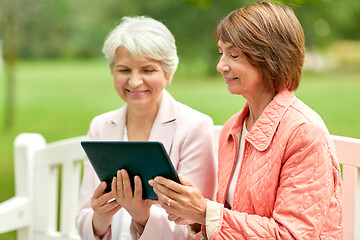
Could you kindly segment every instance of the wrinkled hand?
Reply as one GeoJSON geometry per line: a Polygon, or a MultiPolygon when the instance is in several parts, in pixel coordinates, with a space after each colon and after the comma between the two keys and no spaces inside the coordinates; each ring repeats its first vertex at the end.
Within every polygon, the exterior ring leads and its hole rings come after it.
{"type": "Polygon", "coordinates": [[[135,221],[143,226],[145,226],[148,219],[150,215],[150,209],[152,202],[148,200],[142,200],[142,187],[141,180],[139,176],[134,176],[134,191],[133,193],[128,173],[124,169],[117,171],[117,177],[114,177],[112,183],[112,191],[117,203],[124,207],[129,213],[135,221]]]}
{"type": "Polygon", "coordinates": [[[160,205],[169,213],[168,219],[175,222],[179,224],[189,224],[194,223],[205,224],[206,218],[206,199],[202,195],[199,189],[192,184],[188,179],[180,175],[179,175],[182,185],[175,182],[171,180],[161,177],[157,177],[153,180],[149,180],[149,184],[154,187],[154,191],[158,196],[160,205]]]}
{"type": "Polygon", "coordinates": [[[111,201],[109,200],[114,199],[113,192],[105,193],[104,192],[107,186],[106,182],[102,182],[96,189],[91,199],[91,206],[94,212],[92,221],[94,232],[97,236],[101,237],[104,235],[111,224],[113,216],[121,209],[121,205],[120,205],[115,201],[111,201]]]}

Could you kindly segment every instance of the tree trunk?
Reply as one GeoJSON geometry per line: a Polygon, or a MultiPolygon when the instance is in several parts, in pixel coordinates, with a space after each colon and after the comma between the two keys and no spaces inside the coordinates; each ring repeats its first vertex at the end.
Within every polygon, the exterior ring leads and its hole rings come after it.
{"type": "Polygon", "coordinates": [[[14,9],[14,1],[8,1],[7,15],[4,19],[4,47],[4,57],[6,77],[5,98],[5,113],[4,130],[8,131],[12,130],[14,124],[15,106],[15,95],[16,75],[15,77],[17,58],[17,40],[16,17],[14,9]]]}

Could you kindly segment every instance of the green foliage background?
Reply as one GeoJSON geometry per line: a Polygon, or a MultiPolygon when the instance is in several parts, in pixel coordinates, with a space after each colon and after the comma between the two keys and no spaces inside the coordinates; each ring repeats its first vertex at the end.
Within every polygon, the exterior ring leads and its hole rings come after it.
{"type": "MultiPolygon", "coordinates": [[[[164,22],[174,34],[177,41],[179,55],[183,61],[190,61],[207,66],[212,66],[216,59],[213,54],[215,46],[213,40],[213,32],[218,22],[230,12],[255,1],[247,0],[122,0],[108,0],[104,1],[90,0],[63,0],[59,1],[51,0],[15,0],[13,4],[14,18],[17,24],[17,28],[20,58],[77,58],[102,57],[101,49],[104,39],[109,32],[123,16],[132,15],[147,15],[164,22]]],[[[306,43],[308,48],[317,48],[327,46],[338,40],[359,40],[360,26],[358,22],[360,18],[360,0],[279,0],[293,8],[303,26],[306,36],[306,43]]],[[[7,9],[5,3],[11,0],[3,0],[3,5],[0,1],[0,19],[7,9]]],[[[201,70],[207,72],[214,72],[213,68],[206,67],[201,70]]],[[[0,26],[0,38],[5,34],[0,26]]]]}

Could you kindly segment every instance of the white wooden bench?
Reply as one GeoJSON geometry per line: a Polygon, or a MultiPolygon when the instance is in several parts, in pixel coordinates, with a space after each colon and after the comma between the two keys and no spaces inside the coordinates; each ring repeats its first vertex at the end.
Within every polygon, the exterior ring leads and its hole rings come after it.
{"type": "MultiPolygon", "coordinates": [[[[80,239],[75,230],[75,218],[77,210],[78,197],[82,175],[82,161],[84,154],[79,143],[85,136],[68,139],[47,144],[44,138],[40,134],[24,133],[18,136],[14,143],[15,185],[15,196],[0,204],[0,233],[17,230],[17,240],[73,240],[80,239]]],[[[343,166],[343,174],[345,201],[344,206],[344,217],[345,239],[350,240],[360,239],[360,139],[356,139],[337,136],[333,136],[337,151],[339,161],[343,166]]],[[[216,152],[221,126],[214,126],[216,152]]]]}
{"type": "Polygon", "coordinates": [[[14,197],[0,204],[0,233],[17,230],[17,240],[71,240],[80,239],[75,228],[75,219],[77,212],[82,170],[82,163],[84,154],[79,142],[86,137],[78,137],[47,144],[44,138],[39,134],[23,133],[16,138],[14,143],[15,195],[14,197]]]}

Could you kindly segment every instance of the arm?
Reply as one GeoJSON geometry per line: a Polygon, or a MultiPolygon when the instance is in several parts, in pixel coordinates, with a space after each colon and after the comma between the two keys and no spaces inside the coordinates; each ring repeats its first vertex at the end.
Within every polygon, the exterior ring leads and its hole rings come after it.
{"type": "MultiPolygon", "coordinates": [[[[111,239],[111,230],[110,226],[113,214],[115,214],[121,207],[114,202],[107,204],[108,200],[112,199],[111,193],[103,194],[105,187],[103,184],[107,184],[105,183],[101,184],[87,157],[84,160],[84,170],[79,201],[79,211],[76,220],[76,227],[81,239],[91,240],[98,239],[111,239]]],[[[98,139],[96,132],[97,127],[95,127],[97,117],[91,123],[87,139],[91,140],[98,139]]]]}

